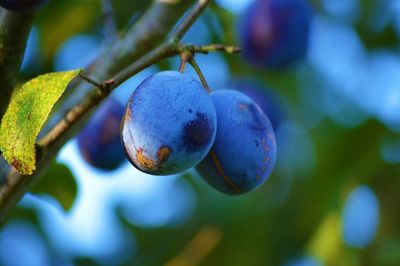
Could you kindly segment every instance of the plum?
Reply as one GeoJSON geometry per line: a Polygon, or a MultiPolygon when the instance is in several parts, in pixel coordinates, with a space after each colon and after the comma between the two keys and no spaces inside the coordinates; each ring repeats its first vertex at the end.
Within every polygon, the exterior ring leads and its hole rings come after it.
{"type": "Polygon", "coordinates": [[[205,159],[196,166],[196,170],[205,181],[217,190],[226,194],[237,195],[248,192],[258,187],[265,182],[271,173],[274,167],[276,158],[276,143],[274,133],[269,120],[252,99],[242,93],[232,90],[220,90],[210,93],[216,109],[218,125],[217,128],[217,135],[213,147],[205,159]]]}
{"type": "Polygon", "coordinates": [[[208,153],[215,139],[217,123],[216,112],[211,98],[199,82],[190,76],[176,71],[164,71],[152,75],[144,80],[133,93],[127,104],[122,126],[122,140],[127,156],[133,166],[146,173],[157,175],[165,175],[178,173],[194,166],[202,160],[208,153]]]}
{"type": "Polygon", "coordinates": [[[90,119],[86,126],[82,130],[77,137],[78,148],[84,159],[87,163],[96,168],[101,170],[108,171],[114,170],[120,166],[126,159],[123,147],[120,140],[120,128],[121,122],[124,112],[124,106],[115,99],[110,97],[98,109],[90,119]]]}
{"type": "Polygon", "coordinates": [[[234,89],[241,92],[245,94],[255,101],[256,103],[267,116],[275,130],[279,127],[280,123],[284,120],[285,114],[282,101],[272,90],[267,87],[256,81],[244,79],[239,79],[234,81],[229,84],[228,88],[234,89]]]}
{"type": "Polygon", "coordinates": [[[243,49],[243,54],[248,61],[258,66],[274,69],[279,69],[286,68],[302,60],[305,56],[307,52],[310,26],[313,14],[313,9],[307,0],[256,0],[249,8],[242,19],[240,30],[240,39],[243,49]]]}
{"type": "Polygon", "coordinates": [[[43,6],[48,3],[48,0],[0,0],[0,6],[8,10],[15,12],[23,13],[27,12],[31,12],[35,11],[43,6]]]}

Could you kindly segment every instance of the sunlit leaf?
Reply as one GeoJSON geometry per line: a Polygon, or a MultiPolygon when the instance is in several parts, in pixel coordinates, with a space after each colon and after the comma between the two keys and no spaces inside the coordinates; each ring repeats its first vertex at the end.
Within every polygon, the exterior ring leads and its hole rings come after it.
{"type": "Polygon", "coordinates": [[[36,170],[35,145],[35,140],[54,105],[61,96],[72,79],[79,74],[81,70],[74,70],[72,71],[50,73],[39,76],[25,83],[22,87],[13,97],[0,126],[0,148],[6,160],[19,171],[22,175],[30,175],[36,170]]]}

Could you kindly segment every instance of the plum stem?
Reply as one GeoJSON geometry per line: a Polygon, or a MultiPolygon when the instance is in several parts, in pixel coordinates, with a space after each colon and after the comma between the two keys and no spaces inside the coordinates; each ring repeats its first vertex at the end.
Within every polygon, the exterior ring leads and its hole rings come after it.
{"type": "Polygon", "coordinates": [[[192,55],[189,59],[189,62],[190,64],[196,72],[204,88],[207,92],[207,93],[211,93],[212,91],[207,82],[201,70],[193,56],[192,55]]]}
{"type": "Polygon", "coordinates": [[[180,53],[180,65],[178,69],[179,72],[182,73],[184,72],[186,65],[188,61],[191,57],[192,55],[187,52],[184,52],[180,53]]]}

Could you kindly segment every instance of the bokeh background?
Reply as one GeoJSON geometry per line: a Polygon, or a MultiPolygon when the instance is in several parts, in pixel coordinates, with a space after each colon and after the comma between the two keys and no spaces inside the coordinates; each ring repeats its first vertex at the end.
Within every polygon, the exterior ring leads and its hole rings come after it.
{"type": "MultiPolygon", "coordinates": [[[[210,86],[215,90],[228,87],[233,80],[246,79],[259,84],[276,107],[270,112],[278,121],[275,126],[278,148],[278,160],[274,172],[264,185],[256,191],[237,197],[227,196],[213,190],[192,169],[180,175],[162,177],[143,174],[126,162],[115,171],[107,172],[92,168],[80,156],[75,138],[68,142],[59,153],[56,161],[40,182],[38,191],[52,191],[51,195],[31,192],[26,195],[0,230],[0,265],[57,265],[282,265],[286,266],[349,265],[400,265],[400,134],[400,57],[399,53],[400,23],[400,0],[310,0],[314,10],[305,60],[291,68],[270,70],[252,65],[243,56],[218,53],[196,56],[210,86]]],[[[101,1],[70,1],[52,0],[38,15],[30,37],[22,68],[21,82],[46,72],[67,70],[88,66],[106,40],[103,33],[101,1]]],[[[219,43],[239,45],[240,24],[244,14],[253,0],[216,0],[185,36],[184,41],[197,44],[219,43]]],[[[122,33],[127,26],[135,22],[152,1],[113,0],[117,29],[122,33]]],[[[142,71],[119,87],[112,96],[123,104],[141,81],[156,71],[178,68],[180,58],[172,58],[142,71]]],[[[185,72],[197,77],[189,66],[185,72]]]]}

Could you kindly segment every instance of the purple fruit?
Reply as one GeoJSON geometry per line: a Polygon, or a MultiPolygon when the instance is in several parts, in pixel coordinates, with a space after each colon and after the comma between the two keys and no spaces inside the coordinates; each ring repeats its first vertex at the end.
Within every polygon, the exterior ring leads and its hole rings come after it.
{"type": "Polygon", "coordinates": [[[40,8],[49,2],[47,1],[49,0],[0,0],[0,6],[11,11],[16,12],[23,13],[28,12],[32,12],[40,8]]]}
{"type": "Polygon", "coordinates": [[[219,191],[228,194],[237,195],[245,193],[258,187],[265,182],[271,173],[274,167],[276,158],[276,143],[274,133],[268,118],[261,110],[252,99],[242,93],[231,90],[221,90],[211,93],[211,97],[214,103],[216,109],[218,122],[217,133],[213,147],[207,156],[201,163],[196,166],[198,173],[213,187],[219,191]]]}
{"type": "Polygon", "coordinates": [[[142,82],[133,93],[126,107],[122,128],[122,140],[128,157],[133,165],[140,170],[149,174],[160,175],[174,174],[195,166],[207,155],[215,139],[217,122],[215,109],[210,97],[199,82],[190,76],[174,71],[163,71],[149,77],[142,82]]]}
{"type": "Polygon", "coordinates": [[[245,94],[255,101],[256,103],[267,116],[269,119],[274,129],[277,129],[284,118],[284,112],[282,103],[280,98],[273,91],[268,88],[257,82],[246,80],[236,80],[229,85],[229,87],[245,94]]]}
{"type": "Polygon", "coordinates": [[[305,56],[307,52],[310,26],[313,14],[313,9],[307,0],[256,0],[247,11],[242,21],[240,36],[241,41],[245,58],[252,63],[259,66],[276,69],[287,67],[302,60],[305,56]]]}
{"type": "Polygon", "coordinates": [[[77,138],[79,151],[87,163],[96,168],[109,171],[118,168],[125,160],[125,154],[120,139],[120,126],[124,111],[124,106],[114,99],[109,97],[99,108],[90,119],[86,126],[84,128],[79,134],[77,138]]]}

